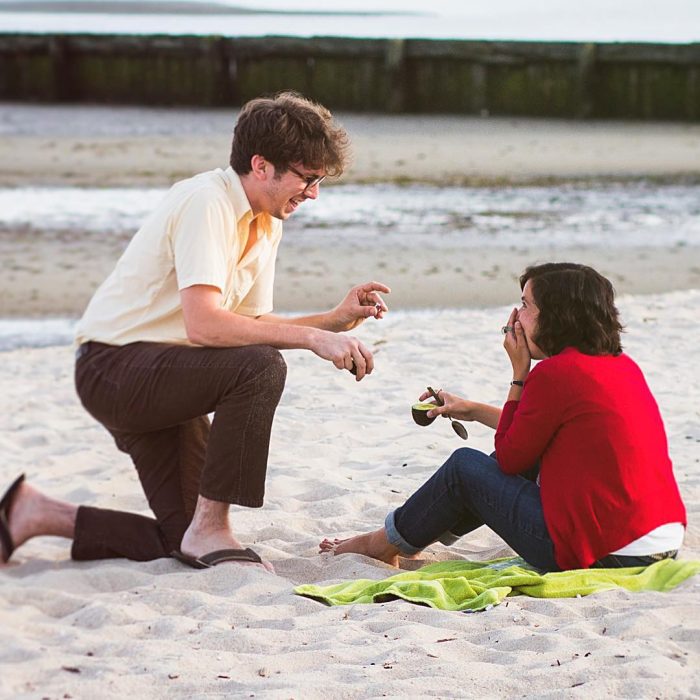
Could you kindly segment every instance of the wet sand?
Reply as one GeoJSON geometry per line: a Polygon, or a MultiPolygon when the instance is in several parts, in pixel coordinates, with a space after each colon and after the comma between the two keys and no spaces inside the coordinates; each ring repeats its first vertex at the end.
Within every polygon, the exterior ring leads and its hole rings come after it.
{"type": "MultiPolygon", "coordinates": [[[[419,181],[437,184],[496,184],[644,178],[700,180],[700,124],[547,120],[448,116],[338,114],[339,119],[352,137],[354,158],[342,182],[419,181]]],[[[236,111],[227,109],[207,110],[155,109],[124,107],[73,107],[0,104],[0,186],[55,185],[110,186],[143,186],[166,185],[191,174],[227,164],[236,111]]]]}
{"type": "MultiPolygon", "coordinates": [[[[700,182],[700,125],[554,121],[542,120],[339,114],[354,143],[354,161],[341,182],[426,182],[436,184],[526,184],[637,179],[700,182]]],[[[394,308],[483,306],[509,303],[513,296],[512,284],[526,265],[551,259],[568,259],[592,264],[611,277],[620,293],[638,294],[700,287],[700,241],[690,240],[681,246],[610,249],[604,245],[520,245],[491,250],[405,245],[384,246],[380,236],[370,245],[359,245],[350,238],[328,246],[317,236],[305,242],[284,241],[280,250],[275,303],[279,311],[318,309],[335,303],[352,283],[373,279],[383,280],[395,290],[389,300],[394,308]]],[[[165,186],[199,171],[226,165],[235,111],[52,106],[0,105],[0,187],[52,186],[165,186]]],[[[0,228],[0,249],[3,273],[0,279],[0,316],[79,315],[96,286],[105,278],[132,234],[102,235],[81,230],[49,231],[22,226],[0,228]]]]}

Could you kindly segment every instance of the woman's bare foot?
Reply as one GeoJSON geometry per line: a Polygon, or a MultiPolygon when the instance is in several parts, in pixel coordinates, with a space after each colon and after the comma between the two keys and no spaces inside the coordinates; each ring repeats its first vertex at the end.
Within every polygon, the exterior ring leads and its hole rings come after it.
{"type": "Polygon", "coordinates": [[[333,554],[352,553],[358,553],[384,562],[398,568],[400,557],[404,557],[398,548],[388,542],[385,529],[381,528],[375,531],[345,539],[336,539],[332,541],[326,538],[319,544],[320,552],[333,552],[333,554]]]}
{"type": "MultiPolygon", "coordinates": [[[[74,536],[77,507],[69,503],[50,498],[25,481],[20,484],[13,498],[7,514],[8,528],[15,550],[29,539],[36,536],[50,535],[70,538],[74,536]]],[[[3,547],[1,562],[5,560],[6,554],[3,547]]]]}
{"type": "MultiPolygon", "coordinates": [[[[183,554],[193,557],[199,557],[214,551],[228,549],[244,549],[243,544],[236,538],[231,529],[228,519],[229,504],[209,500],[199,496],[196,510],[193,519],[182,540],[180,549],[183,554]]],[[[275,573],[272,564],[263,559],[261,564],[250,562],[229,562],[241,566],[254,566],[263,568],[271,573],[275,573]]]]}

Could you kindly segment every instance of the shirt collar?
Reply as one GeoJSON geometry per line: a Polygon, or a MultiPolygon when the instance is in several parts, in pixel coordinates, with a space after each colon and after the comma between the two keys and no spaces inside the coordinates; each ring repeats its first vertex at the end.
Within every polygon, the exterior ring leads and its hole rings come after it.
{"type": "Polygon", "coordinates": [[[250,225],[254,218],[257,218],[258,232],[270,236],[273,231],[273,219],[268,213],[264,212],[254,217],[251,205],[246,194],[239,175],[235,171],[230,165],[223,171],[228,183],[227,190],[236,214],[237,225],[250,225]]]}

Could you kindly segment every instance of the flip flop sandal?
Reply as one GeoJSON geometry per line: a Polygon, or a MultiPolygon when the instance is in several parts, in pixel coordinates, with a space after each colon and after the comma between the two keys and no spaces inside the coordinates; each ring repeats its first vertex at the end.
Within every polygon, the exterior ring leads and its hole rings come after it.
{"type": "Polygon", "coordinates": [[[4,551],[1,557],[2,563],[7,563],[15,549],[15,546],[10,533],[8,515],[15,495],[18,489],[25,479],[25,475],[23,473],[14,481],[6,491],[0,500],[0,542],[4,551]]]}
{"type": "Polygon", "coordinates": [[[227,549],[217,550],[206,554],[200,557],[189,556],[178,551],[172,551],[170,556],[176,559],[186,565],[196,569],[202,569],[211,568],[219,564],[226,562],[246,562],[262,564],[262,559],[254,550],[248,548],[244,549],[227,549]]]}

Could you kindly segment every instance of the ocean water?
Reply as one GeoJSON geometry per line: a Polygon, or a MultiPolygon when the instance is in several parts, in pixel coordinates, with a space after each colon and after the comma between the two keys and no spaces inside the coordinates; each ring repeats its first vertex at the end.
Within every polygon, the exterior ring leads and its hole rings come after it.
{"type": "MultiPolygon", "coordinates": [[[[305,203],[285,225],[287,243],[315,241],[328,243],[351,236],[362,241],[381,236],[384,243],[440,247],[505,247],[522,245],[599,246],[615,247],[700,245],[700,188],[696,185],[671,184],[667,185],[640,182],[516,187],[440,187],[424,185],[344,185],[324,187],[317,201],[305,203]]],[[[31,230],[39,237],[42,231],[84,232],[97,235],[132,234],[165,194],[166,189],[47,187],[0,189],[0,231],[31,230]]]]}
{"type": "MultiPolygon", "coordinates": [[[[669,184],[637,183],[576,184],[541,187],[438,187],[422,185],[342,185],[324,188],[316,202],[307,202],[285,225],[285,246],[323,244],[332,249],[334,241],[353,239],[361,245],[374,245],[380,238],[384,247],[410,247],[415,250],[444,248],[454,254],[455,249],[480,250],[507,247],[534,247],[552,244],[562,247],[607,247],[611,252],[624,247],[667,247],[700,246],[700,189],[697,185],[669,184]]],[[[43,235],[130,237],[167,191],[163,188],[41,188],[0,188],[0,244],[4,235],[31,235],[39,246],[43,235]]],[[[16,349],[70,344],[76,319],[57,319],[0,319],[0,352],[16,349]]]]}
{"type": "Polygon", "coordinates": [[[585,0],[491,0],[487,3],[475,0],[437,0],[433,3],[411,0],[298,0],[187,0],[176,13],[170,0],[150,0],[145,4],[130,0],[85,0],[81,3],[67,3],[62,0],[48,0],[38,3],[33,0],[0,1],[0,32],[59,32],[149,34],[153,33],[240,36],[286,35],[297,36],[396,37],[408,38],[573,41],[628,41],[682,43],[700,41],[700,2],[696,0],[585,0]],[[66,11],[67,4],[78,5],[81,11],[66,11]]]}

